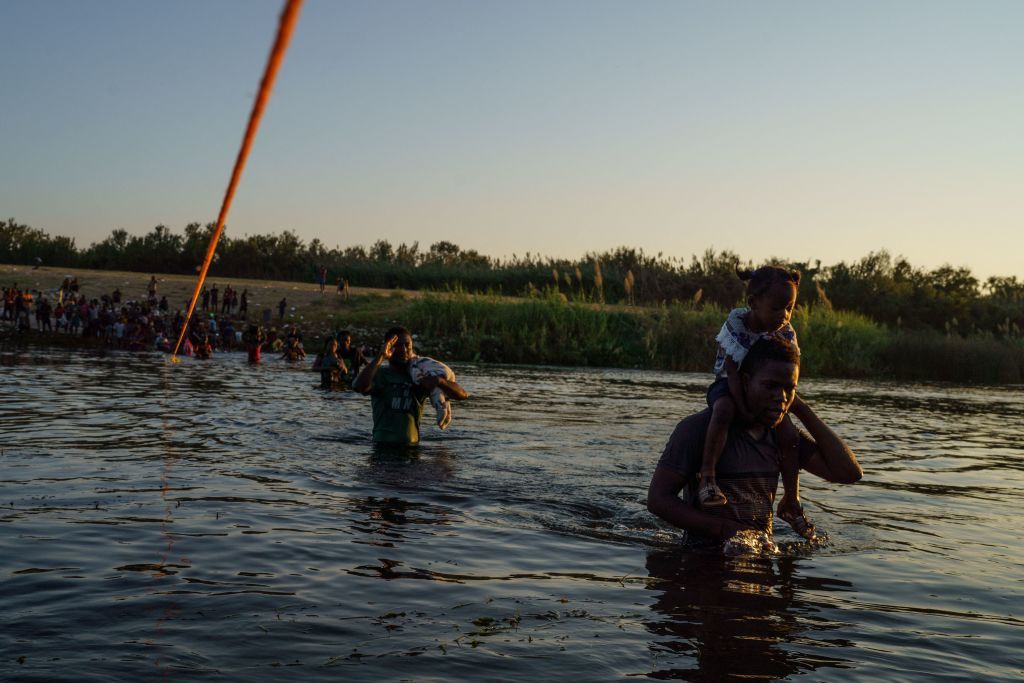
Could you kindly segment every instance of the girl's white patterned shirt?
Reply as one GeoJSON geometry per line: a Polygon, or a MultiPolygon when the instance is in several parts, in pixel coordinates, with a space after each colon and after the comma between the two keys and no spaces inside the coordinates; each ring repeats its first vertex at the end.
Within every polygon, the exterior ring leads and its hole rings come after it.
{"type": "Polygon", "coordinates": [[[745,318],[750,309],[745,307],[732,309],[716,338],[719,345],[713,371],[717,379],[727,377],[725,365],[726,356],[731,357],[738,367],[741,363],[755,342],[761,338],[779,337],[792,343],[798,347],[796,333],[790,322],[776,331],[759,333],[750,331],[745,324],[745,318]]]}

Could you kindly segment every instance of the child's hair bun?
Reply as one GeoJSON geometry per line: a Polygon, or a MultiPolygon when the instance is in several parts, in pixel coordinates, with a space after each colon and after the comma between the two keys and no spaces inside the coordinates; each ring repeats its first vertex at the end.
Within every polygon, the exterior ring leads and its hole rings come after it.
{"type": "Polygon", "coordinates": [[[801,278],[801,272],[797,270],[789,270],[779,266],[767,265],[753,270],[747,269],[743,270],[736,268],[737,276],[747,284],[747,297],[758,296],[766,291],[774,284],[780,282],[791,283],[798,288],[801,278]]]}

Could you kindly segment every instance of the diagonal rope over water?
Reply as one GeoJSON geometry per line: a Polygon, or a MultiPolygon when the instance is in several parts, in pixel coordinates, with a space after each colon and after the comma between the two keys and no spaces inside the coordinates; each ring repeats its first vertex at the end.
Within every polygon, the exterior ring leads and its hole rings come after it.
{"type": "Polygon", "coordinates": [[[264,110],[270,96],[276,76],[288,46],[303,0],[288,0],[281,14],[278,30],[250,116],[248,124],[220,210],[215,230],[211,236],[184,322],[182,329],[172,354],[172,361],[177,363],[177,352],[187,332],[189,323],[220,237],[223,231],[228,213],[264,110]]]}

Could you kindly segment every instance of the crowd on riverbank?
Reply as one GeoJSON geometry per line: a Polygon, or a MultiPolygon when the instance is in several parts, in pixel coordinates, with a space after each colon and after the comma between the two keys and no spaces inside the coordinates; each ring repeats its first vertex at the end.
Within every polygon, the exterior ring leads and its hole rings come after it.
{"type": "MultiPolygon", "coordinates": [[[[401,320],[421,334],[429,352],[451,360],[524,364],[626,368],[703,372],[714,353],[708,342],[728,312],[710,303],[675,302],[656,308],[608,306],[569,301],[551,292],[520,299],[452,293],[420,295],[362,291],[350,300],[326,298],[313,288],[290,283],[234,281],[239,300],[234,310],[234,348],[243,348],[237,334],[246,330],[236,322],[243,291],[248,288],[246,324],[261,323],[269,339],[276,324],[278,339],[286,337],[285,323],[301,323],[312,355],[319,350],[329,331],[349,327],[360,341],[374,343],[386,322],[401,320]],[[278,302],[286,296],[288,306],[283,312],[278,302]]],[[[945,333],[886,327],[856,313],[815,303],[795,309],[792,323],[805,342],[807,359],[800,369],[803,376],[1000,384],[1024,382],[1024,344],[1017,323],[1011,320],[1002,327],[1005,334],[958,334],[954,325],[945,333]]],[[[12,320],[0,321],[0,343],[107,348],[103,337],[83,337],[85,325],[80,315],[78,335],[52,334],[34,319],[34,303],[22,327],[29,333],[18,332],[12,320]]],[[[150,306],[145,276],[97,271],[77,272],[89,294],[121,288],[160,313],[161,295],[150,306]]],[[[41,295],[56,303],[63,274],[8,267],[3,286],[15,279],[25,285],[30,278],[36,302],[41,295]]],[[[161,294],[166,293],[171,306],[163,319],[173,321],[195,284],[189,279],[158,275],[161,294]]],[[[221,291],[215,312],[209,298],[204,312],[201,298],[194,318],[216,314],[219,334],[211,340],[215,351],[222,347],[221,314],[224,298],[221,291]]],[[[51,310],[51,329],[56,329],[51,310]]]]}
{"type": "MultiPolygon", "coordinates": [[[[150,278],[145,294],[133,298],[116,288],[111,292],[85,294],[76,277],[67,277],[56,290],[21,288],[17,282],[3,289],[0,329],[13,336],[44,335],[55,341],[75,339],[94,346],[125,351],[173,351],[184,327],[188,302],[173,311],[166,295],[158,295],[158,281],[155,276],[150,278]]],[[[301,360],[305,358],[302,333],[298,321],[285,319],[289,301],[283,297],[277,304],[276,311],[265,307],[257,319],[249,314],[250,297],[247,289],[238,290],[228,285],[222,290],[215,284],[210,288],[203,287],[178,354],[187,356],[208,357],[215,352],[248,351],[251,358],[259,359],[261,350],[279,353],[287,360],[301,360]]]]}

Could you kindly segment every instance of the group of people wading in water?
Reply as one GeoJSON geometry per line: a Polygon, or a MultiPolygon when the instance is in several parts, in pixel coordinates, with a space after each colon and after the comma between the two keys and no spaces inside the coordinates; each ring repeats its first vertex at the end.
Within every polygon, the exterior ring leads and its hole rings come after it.
{"type": "MultiPolygon", "coordinates": [[[[801,359],[796,333],[789,321],[796,304],[800,273],[772,265],[737,273],[747,284],[747,306],[731,311],[716,338],[719,348],[714,367],[715,379],[707,393],[707,408],[679,422],[665,447],[649,486],[647,507],[654,515],[684,530],[692,543],[722,542],[744,532],[754,532],[770,539],[776,488],[781,473],[785,493],[776,510],[779,518],[789,523],[797,534],[808,540],[816,539],[816,528],[804,512],[799,493],[799,469],[833,483],[855,483],[863,474],[854,454],[796,393],[801,359]],[[805,430],[795,427],[790,415],[797,416],[805,430]]],[[[412,445],[419,442],[420,418],[428,395],[461,401],[468,396],[449,371],[417,375],[412,336],[402,327],[387,331],[381,352],[356,376],[351,388],[372,398],[374,443],[412,445]]]]}
{"type": "MultiPolygon", "coordinates": [[[[854,454],[796,393],[801,359],[795,331],[789,321],[796,304],[800,273],[771,265],[737,273],[747,284],[746,306],[730,311],[716,338],[718,351],[713,368],[715,378],[707,392],[707,408],[679,422],[664,449],[649,485],[647,507],[654,515],[686,531],[690,542],[719,542],[749,531],[770,535],[774,514],[791,525],[796,533],[810,541],[816,538],[815,526],[804,512],[799,491],[800,469],[833,483],[855,483],[863,474],[854,454]],[[775,511],[773,507],[780,473],[785,492],[775,511]],[[796,415],[804,429],[797,429],[789,415],[796,415]]],[[[411,332],[401,326],[387,331],[379,352],[368,359],[346,330],[328,338],[313,364],[325,388],[349,388],[371,398],[374,444],[412,446],[419,443],[421,419],[426,401],[430,399],[442,430],[451,422],[451,402],[468,398],[451,369],[437,360],[416,355],[411,332]]],[[[166,348],[185,322],[180,312],[168,317],[166,299],[156,299],[156,278],[151,278],[146,301],[121,303],[120,291],[90,302],[80,295],[76,281],[61,287],[59,324],[67,329],[122,340],[122,325],[133,325],[129,338],[148,348],[166,348]]],[[[256,324],[239,333],[233,330],[230,309],[220,326],[214,312],[191,324],[187,340],[199,358],[212,354],[211,326],[230,349],[235,341],[248,350],[250,361],[259,362],[261,349],[270,344],[290,361],[306,358],[297,326],[272,335],[256,324]]],[[[24,325],[33,300],[15,287],[4,291],[4,318],[24,325]]],[[[217,309],[212,289],[203,299],[203,309],[217,309]]],[[[282,299],[278,316],[283,319],[285,303],[282,299]]]]}

